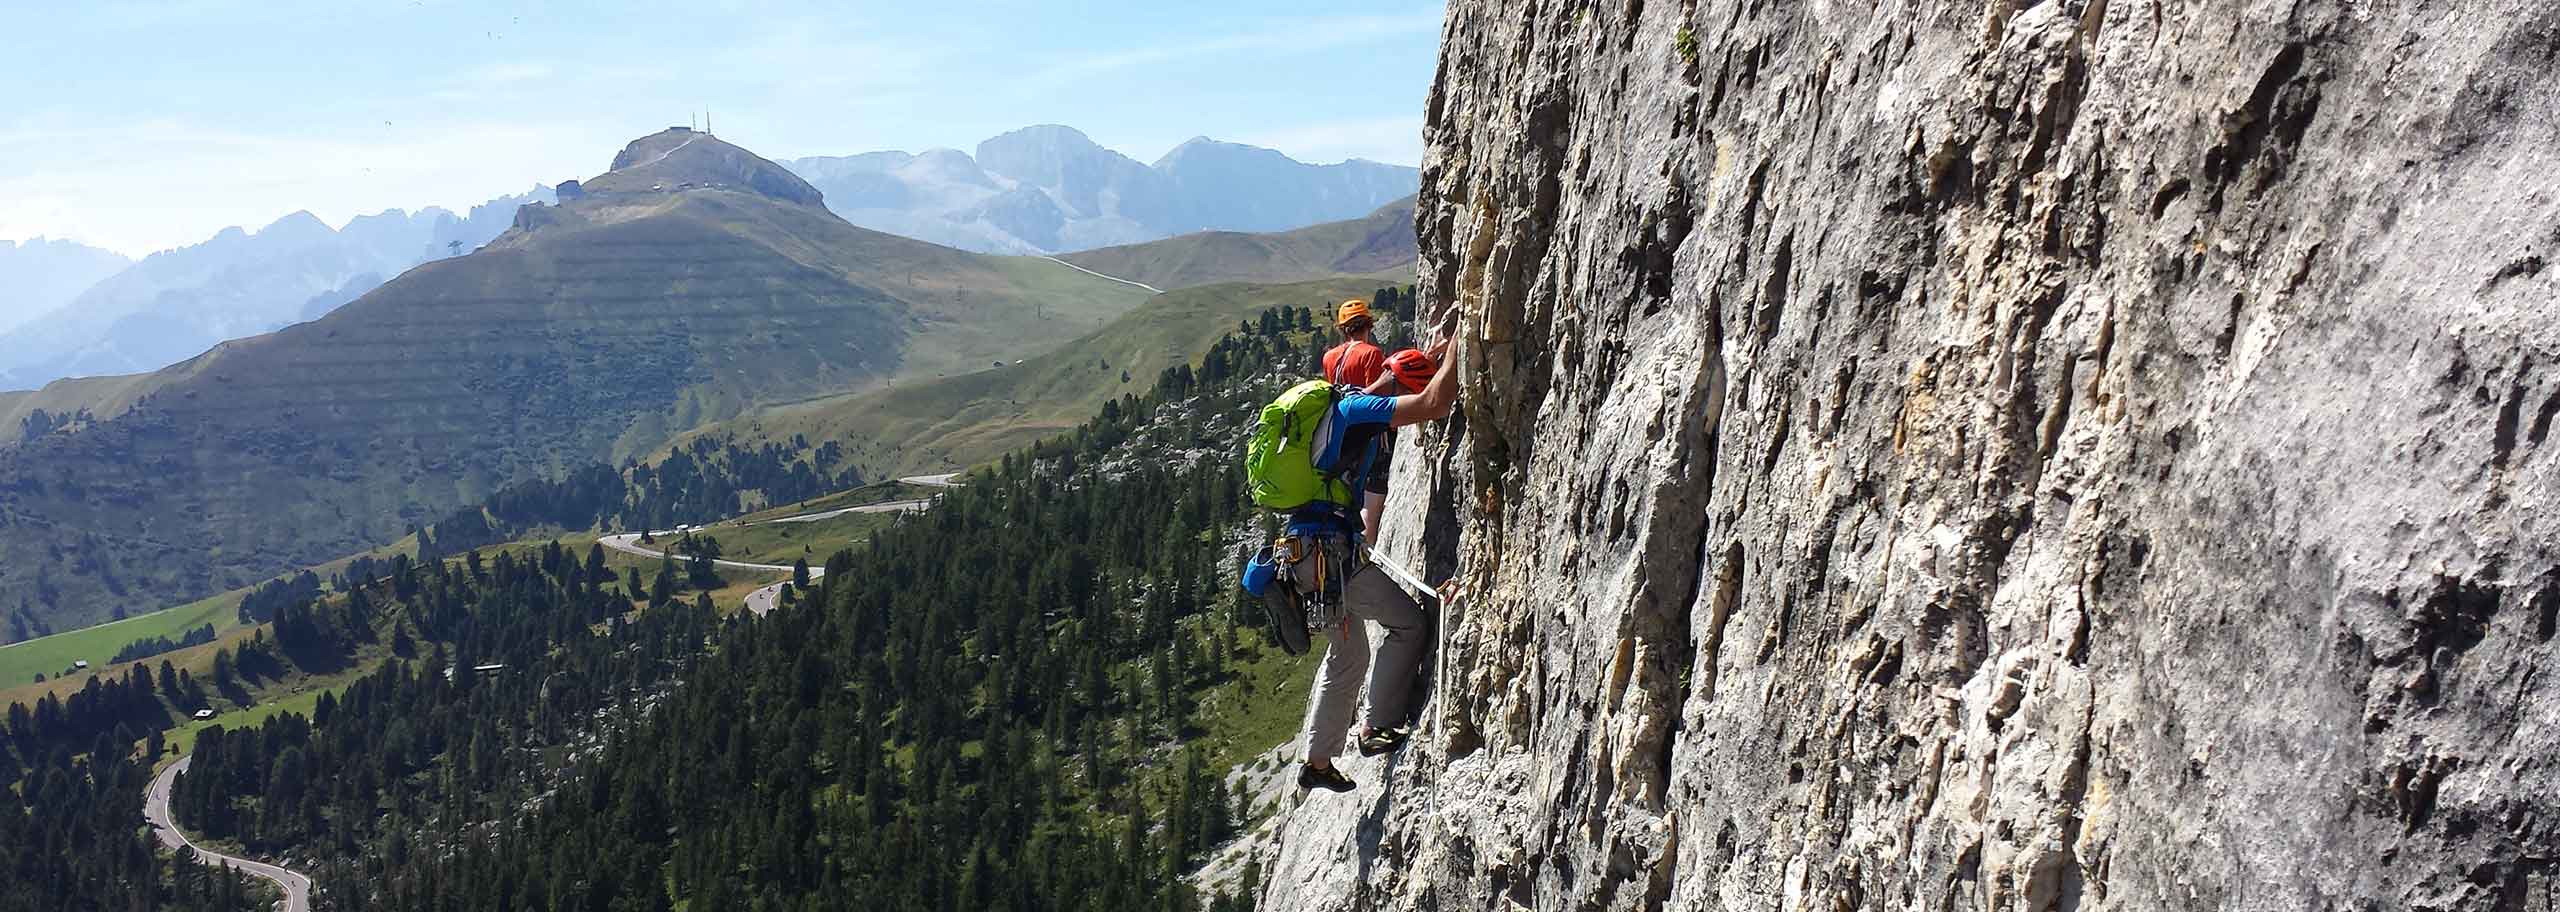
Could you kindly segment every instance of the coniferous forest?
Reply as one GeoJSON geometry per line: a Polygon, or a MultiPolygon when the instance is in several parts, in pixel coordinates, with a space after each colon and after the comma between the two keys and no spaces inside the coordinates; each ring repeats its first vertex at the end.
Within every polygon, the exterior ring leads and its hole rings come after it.
{"type": "Polygon", "coordinates": [[[0,912],[56,912],[60,910],[165,910],[169,912],[233,912],[264,907],[273,900],[272,889],[235,872],[169,858],[140,825],[144,789],[152,774],[148,765],[126,755],[108,734],[105,753],[76,758],[66,749],[6,759],[19,776],[17,787],[0,793],[0,912]]]}
{"type": "MultiPolygon", "coordinates": [[[[1263,398],[1303,373],[1328,341],[1314,312],[1286,308],[1239,325],[1200,362],[1163,371],[1153,393],[1111,401],[1079,429],[981,470],[938,505],[828,559],[824,576],[761,620],[719,619],[706,601],[658,600],[643,611],[595,555],[559,549],[372,564],[338,582],[347,592],[267,609],[277,635],[260,650],[324,650],[391,638],[395,658],[305,715],[286,712],[250,729],[203,731],[172,804],[191,832],[305,869],[318,883],[317,906],[330,909],[1230,909],[1239,899],[1193,895],[1183,876],[1247,821],[1239,800],[1184,742],[1200,695],[1229,682],[1262,638],[1232,587],[1233,561],[1258,521],[1243,496],[1235,443],[1263,398]]],[[[82,844],[115,844],[135,819],[148,766],[124,759],[84,765],[165,726],[189,681],[164,706],[151,675],[138,673],[138,693],[12,719],[8,741],[29,802],[121,801],[110,816],[66,814],[105,827],[82,844]]],[[[209,883],[205,906],[156,897],[141,906],[226,909],[239,884],[123,871],[148,890],[209,883]]],[[[123,908],[37,885],[43,908],[123,908]]],[[[71,883],[65,875],[28,871],[20,883],[71,883]]]]}

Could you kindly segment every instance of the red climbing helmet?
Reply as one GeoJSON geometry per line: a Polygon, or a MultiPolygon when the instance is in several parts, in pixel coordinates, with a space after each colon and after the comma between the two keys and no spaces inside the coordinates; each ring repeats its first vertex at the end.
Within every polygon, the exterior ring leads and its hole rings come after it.
{"type": "Polygon", "coordinates": [[[1394,376],[1407,393],[1421,393],[1439,368],[1429,355],[1419,350],[1405,348],[1388,357],[1385,363],[1385,370],[1394,376]]]}

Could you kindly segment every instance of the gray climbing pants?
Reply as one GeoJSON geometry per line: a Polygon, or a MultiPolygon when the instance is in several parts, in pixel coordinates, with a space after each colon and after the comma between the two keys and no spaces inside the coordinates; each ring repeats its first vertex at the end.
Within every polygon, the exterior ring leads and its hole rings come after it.
{"type": "MultiPolygon", "coordinates": [[[[1327,649],[1315,684],[1308,723],[1307,761],[1329,761],[1341,751],[1357,702],[1362,674],[1368,672],[1368,707],[1365,721],[1370,727],[1382,729],[1401,724],[1408,709],[1412,682],[1429,646],[1427,622],[1418,604],[1380,570],[1365,566],[1343,583],[1343,606],[1348,617],[1326,629],[1327,649]],[[1374,621],[1386,630],[1385,642],[1378,647],[1373,668],[1366,621],[1374,621]]],[[[1299,586],[1313,588],[1307,562],[1302,562],[1291,570],[1299,586]]]]}

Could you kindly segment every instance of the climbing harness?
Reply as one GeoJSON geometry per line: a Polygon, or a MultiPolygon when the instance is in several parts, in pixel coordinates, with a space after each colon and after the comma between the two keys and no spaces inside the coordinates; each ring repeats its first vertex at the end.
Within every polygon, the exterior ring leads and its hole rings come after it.
{"type": "Polygon", "coordinates": [[[1274,642],[1290,655],[1302,654],[1309,648],[1311,635],[1338,625],[1346,627],[1353,622],[1343,603],[1344,582],[1368,565],[1355,532],[1345,532],[1336,527],[1324,527],[1329,520],[1315,519],[1293,522],[1287,531],[1257,552],[1246,564],[1242,587],[1261,600],[1274,642]]]}
{"type": "MultiPolygon", "coordinates": [[[[1313,635],[1339,626],[1346,635],[1352,622],[1343,601],[1344,583],[1371,563],[1356,515],[1345,515],[1347,498],[1319,498],[1295,505],[1283,533],[1249,559],[1239,580],[1246,591],[1261,600],[1274,643],[1291,656],[1305,653],[1313,635]],[[1302,587],[1297,569],[1305,563],[1306,584],[1302,587]]],[[[1266,427],[1279,426],[1271,436],[1282,441],[1296,438],[1293,427],[1299,417],[1276,403],[1265,412],[1266,427]]],[[[1364,490],[1375,465],[1377,446],[1371,445],[1363,455],[1354,492],[1364,490]]],[[[1336,489],[1342,484],[1338,472],[1319,475],[1323,484],[1336,489]]],[[[1258,451],[1251,459],[1259,472],[1271,457],[1258,451]]],[[[1312,448],[1321,448],[1321,441],[1305,441],[1312,448]]],[[[1257,494],[1257,502],[1271,504],[1257,494]]]]}

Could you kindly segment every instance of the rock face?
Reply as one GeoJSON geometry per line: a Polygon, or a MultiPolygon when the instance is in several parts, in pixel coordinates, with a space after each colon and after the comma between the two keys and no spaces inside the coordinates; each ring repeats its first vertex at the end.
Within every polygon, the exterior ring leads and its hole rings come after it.
{"type": "Polygon", "coordinates": [[[1308,798],[1289,814],[1262,900],[1274,909],[2549,909],[2560,897],[2560,695],[2553,694],[2560,595],[2560,369],[2560,6],[2511,0],[2458,4],[2016,2],[1499,4],[1454,0],[1431,100],[1420,226],[1425,314],[1457,311],[1466,383],[1460,422],[1406,438],[1386,547],[1473,592],[1448,618],[1445,693],[1401,756],[1351,764],[1360,792],[1308,798]]]}

